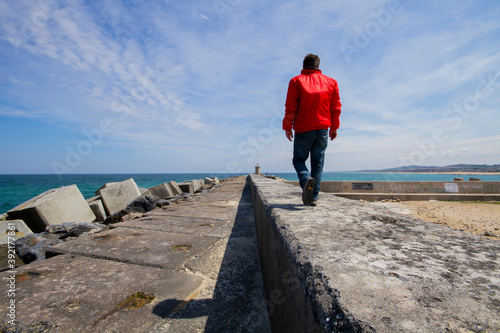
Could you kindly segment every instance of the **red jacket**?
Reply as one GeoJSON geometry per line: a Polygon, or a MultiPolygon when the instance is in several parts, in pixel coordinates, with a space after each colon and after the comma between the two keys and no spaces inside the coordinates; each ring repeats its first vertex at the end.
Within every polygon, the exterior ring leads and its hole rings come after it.
{"type": "Polygon", "coordinates": [[[303,69],[300,74],[290,80],[287,95],[285,106],[285,116],[283,120],[283,130],[290,130],[294,129],[296,133],[330,128],[335,130],[339,128],[340,123],[339,119],[341,111],[341,106],[337,81],[334,79],[322,74],[321,70],[313,69],[303,69]]]}

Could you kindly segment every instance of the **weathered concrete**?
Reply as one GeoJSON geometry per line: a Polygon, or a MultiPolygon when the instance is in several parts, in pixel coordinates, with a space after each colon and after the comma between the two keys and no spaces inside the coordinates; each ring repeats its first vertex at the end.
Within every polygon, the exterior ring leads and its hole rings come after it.
{"type": "MultiPolygon", "coordinates": [[[[24,266],[14,273],[6,272],[0,273],[1,280],[15,273],[19,291],[16,295],[16,318],[22,328],[40,326],[56,332],[270,332],[257,251],[255,224],[249,186],[244,177],[239,177],[206,194],[197,195],[149,213],[143,218],[112,225],[112,229],[90,236],[85,236],[59,245],[52,254],[65,253],[54,257],[24,266]],[[130,300],[128,308],[122,306],[127,297],[138,292],[154,295],[154,300],[135,310],[130,300]],[[214,218],[190,213],[198,210],[200,205],[214,218]]],[[[8,302],[5,283],[0,288],[0,304],[8,302]]],[[[5,318],[7,307],[0,307],[0,318],[5,318]]]]}
{"type": "Polygon", "coordinates": [[[449,193],[472,194],[500,194],[500,181],[471,182],[457,181],[450,181],[448,182],[438,181],[368,181],[364,182],[344,181],[322,181],[320,190],[329,193],[449,193]]]}
{"type": "Polygon", "coordinates": [[[33,233],[29,227],[25,224],[23,220],[11,220],[7,221],[0,221],[0,244],[6,244],[13,241],[17,239],[33,233]]]}
{"type": "Polygon", "coordinates": [[[192,195],[195,193],[195,187],[193,181],[188,181],[177,184],[183,193],[188,193],[192,195]]]}
{"type": "Polygon", "coordinates": [[[465,233],[440,225],[429,223],[401,214],[389,207],[354,201],[322,193],[317,207],[302,205],[300,188],[285,183],[251,175],[253,182],[252,193],[257,223],[260,256],[267,298],[271,300],[270,317],[273,331],[290,332],[320,331],[327,332],[495,332],[500,331],[500,245],[498,241],[465,233]]]}
{"type": "Polygon", "coordinates": [[[181,216],[198,218],[215,219],[229,221],[235,218],[236,211],[221,209],[222,208],[227,208],[227,206],[221,205],[214,205],[210,203],[207,204],[201,203],[192,209],[187,211],[178,205],[169,206],[166,211],[159,213],[159,211],[155,211],[148,213],[143,216],[150,217],[159,214],[162,216],[181,216]]]}
{"type": "Polygon", "coordinates": [[[177,196],[178,195],[182,195],[183,193],[179,186],[178,185],[175,181],[171,181],[168,183],[170,187],[173,192],[173,194],[177,196]]]}
{"type": "Polygon", "coordinates": [[[101,222],[105,220],[107,216],[106,213],[105,209],[100,196],[96,196],[86,200],[90,208],[96,217],[94,221],[99,222],[101,222]]]}
{"type": "Polygon", "coordinates": [[[221,227],[227,224],[227,220],[222,220],[182,216],[154,215],[147,215],[140,219],[118,223],[110,225],[113,228],[124,227],[159,231],[173,233],[183,233],[205,235],[210,235],[221,227]]]}
{"type": "Polygon", "coordinates": [[[16,255],[15,251],[14,241],[18,239],[26,236],[32,234],[32,232],[26,225],[23,220],[12,220],[10,221],[0,221],[0,271],[2,270],[9,269],[9,267],[23,265],[22,260],[16,255]]]}
{"type": "Polygon", "coordinates": [[[194,192],[196,193],[200,191],[201,191],[203,182],[202,184],[201,180],[195,179],[191,180],[192,184],[193,182],[194,192]]]}
{"type": "Polygon", "coordinates": [[[178,184],[178,185],[182,192],[191,194],[197,193],[201,191],[203,187],[203,181],[201,180],[194,179],[192,180],[183,182],[178,184]]]}
{"type": "MultiPolygon", "coordinates": [[[[202,283],[202,279],[196,276],[152,267],[140,266],[73,255],[63,255],[21,267],[15,271],[16,298],[16,319],[27,326],[42,322],[49,322],[54,331],[61,332],[145,332],[162,316],[167,316],[185,299],[189,299],[202,283]],[[131,303],[120,309],[120,305],[130,296],[140,292],[147,295],[154,295],[153,301],[139,308],[139,298],[135,306],[131,303]]],[[[0,290],[2,297],[7,294],[6,287],[8,283],[1,283],[0,290]]],[[[7,307],[0,307],[0,317],[6,318],[7,307]]],[[[0,273],[3,280],[13,274],[8,272],[0,273]]]]}
{"type": "Polygon", "coordinates": [[[206,177],[204,181],[204,184],[211,186],[219,184],[219,180],[218,177],[209,178],[211,177],[206,177]]]}
{"type": "Polygon", "coordinates": [[[189,306],[172,316],[170,320],[158,325],[150,332],[270,332],[266,309],[266,302],[262,293],[262,279],[259,268],[255,231],[255,224],[251,202],[249,187],[245,187],[244,192],[234,191],[245,179],[241,177],[226,183],[222,187],[207,195],[198,196],[179,205],[197,207],[198,203],[203,202],[206,206],[211,202],[222,210],[236,210],[235,218],[219,229],[229,230],[229,234],[209,251],[204,252],[189,262],[185,266],[189,271],[193,271],[204,276],[211,285],[206,289],[201,291],[199,295],[190,302],[189,306]]]}
{"type": "MultiPolygon", "coordinates": [[[[350,199],[358,200],[375,201],[386,199],[390,199],[396,197],[403,201],[429,200],[452,201],[500,201],[500,182],[496,181],[480,182],[467,182],[455,180],[448,182],[427,181],[417,182],[393,181],[368,181],[364,182],[346,181],[323,181],[321,184],[321,191],[350,199]]],[[[298,181],[287,181],[288,184],[298,185],[298,181]]]]}
{"type": "Polygon", "coordinates": [[[397,193],[392,194],[376,193],[331,193],[337,196],[353,200],[378,201],[384,200],[397,199],[401,201],[426,201],[430,200],[443,201],[500,201],[500,194],[451,194],[449,193],[445,194],[415,193],[411,194],[405,193],[401,194],[397,193]]]}
{"type": "Polygon", "coordinates": [[[149,191],[151,195],[153,195],[158,196],[160,199],[164,199],[173,198],[175,195],[173,191],[170,187],[168,183],[163,183],[156,186],[149,188],[149,191]]]}
{"type": "Polygon", "coordinates": [[[139,191],[141,194],[142,195],[151,195],[150,191],[149,190],[149,189],[139,187],[139,191]]]}
{"type": "Polygon", "coordinates": [[[134,180],[131,178],[122,182],[114,183],[110,183],[106,184],[98,190],[96,191],[96,195],[100,195],[103,203],[106,209],[108,216],[114,214],[123,209],[131,202],[135,199],[141,195],[139,189],[134,180]]]}
{"type": "Polygon", "coordinates": [[[33,232],[43,232],[48,225],[77,221],[82,222],[91,222],[95,220],[95,216],[75,184],[47,191],[16,207],[8,211],[8,215],[9,219],[20,219],[24,221],[33,232]]]}
{"type": "Polygon", "coordinates": [[[60,244],[51,248],[50,252],[46,253],[47,257],[64,253],[76,254],[117,261],[149,266],[175,268],[189,257],[197,254],[205,250],[221,239],[215,237],[178,234],[138,229],[132,229],[118,228],[107,231],[101,232],[90,237],[77,239],[73,241],[60,244]]]}

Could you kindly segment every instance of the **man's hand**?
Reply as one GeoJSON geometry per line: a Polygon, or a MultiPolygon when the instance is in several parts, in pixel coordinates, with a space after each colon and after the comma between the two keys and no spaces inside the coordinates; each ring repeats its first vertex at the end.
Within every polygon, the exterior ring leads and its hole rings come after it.
{"type": "Polygon", "coordinates": [[[292,141],[293,137],[293,133],[292,130],[288,130],[284,132],[286,133],[285,134],[288,140],[291,141],[292,141]]]}
{"type": "Polygon", "coordinates": [[[331,141],[335,139],[337,136],[337,130],[330,129],[329,134],[329,136],[331,141]]]}

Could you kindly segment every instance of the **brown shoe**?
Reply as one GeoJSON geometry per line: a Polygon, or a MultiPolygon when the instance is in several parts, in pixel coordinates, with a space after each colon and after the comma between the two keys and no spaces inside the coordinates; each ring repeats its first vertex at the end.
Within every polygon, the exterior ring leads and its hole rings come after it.
{"type": "Polygon", "coordinates": [[[317,200],[313,200],[310,204],[310,206],[317,206],[318,205],[317,200]]]}

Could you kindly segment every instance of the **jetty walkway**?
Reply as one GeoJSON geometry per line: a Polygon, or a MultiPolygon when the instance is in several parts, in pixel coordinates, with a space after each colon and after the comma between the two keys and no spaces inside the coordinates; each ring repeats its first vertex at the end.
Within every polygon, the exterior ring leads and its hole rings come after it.
{"type": "MultiPolygon", "coordinates": [[[[16,268],[15,279],[10,279],[12,273],[2,271],[0,291],[3,305],[11,282],[15,284],[15,315],[21,326],[44,329],[50,332],[348,332],[500,332],[500,242],[413,218],[388,204],[359,202],[322,192],[319,207],[304,206],[297,186],[255,175],[226,181],[216,190],[144,214],[142,218],[110,225],[111,229],[54,246],[46,259],[16,268]]],[[[0,316],[8,319],[9,308],[1,306],[0,316]]]]}
{"type": "Polygon", "coordinates": [[[245,186],[247,177],[239,177],[208,193],[195,195],[188,199],[145,214],[142,218],[109,225],[111,229],[56,245],[47,255],[48,259],[18,267],[15,272],[2,272],[0,290],[1,299],[0,318],[7,322],[9,311],[7,293],[11,281],[15,284],[15,317],[24,332],[199,332],[270,332],[258,256],[254,217],[249,186],[245,186]],[[6,280],[14,274],[15,280],[6,280]]]}

